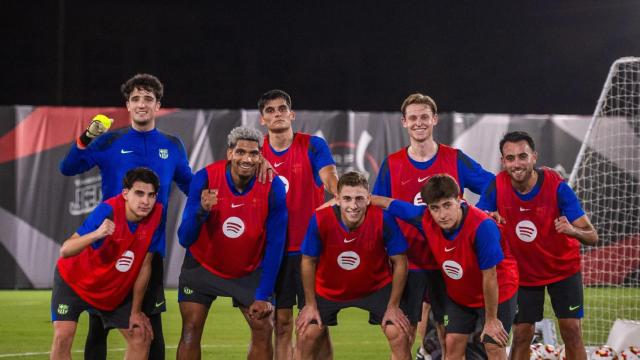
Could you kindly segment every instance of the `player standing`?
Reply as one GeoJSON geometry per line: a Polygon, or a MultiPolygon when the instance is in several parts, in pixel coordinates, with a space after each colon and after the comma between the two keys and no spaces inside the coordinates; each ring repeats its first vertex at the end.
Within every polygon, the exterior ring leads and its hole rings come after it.
{"type": "Polygon", "coordinates": [[[328,146],[324,139],[301,132],[293,132],[292,123],[295,118],[295,112],[291,110],[291,97],[283,90],[270,90],[262,95],[258,101],[261,124],[267,127],[268,132],[262,151],[263,156],[269,161],[285,184],[289,217],[287,236],[286,255],[283,259],[276,286],[275,349],[277,359],[283,360],[292,359],[293,355],[292,337],[293,325],[293,306],[297,304],[300,310],[304,305],[304,293],[300,273],[300,248],[306,232],[306,228],[315,209],[324,202],[324,189],[335,195],[338,178],[335,164],[328,146]]]}
{"type": "Polygon", "coordinates": [[[526,132],[516,131],[505,134],[500,143],[501,159],[504,170],[499,174],[483,195],[477,206],[488,211],[497,211],[497,218],[504,223],[506,237],[518,264],[520,275],[520,285],[518,293],[518,312],[515,320],[512,359],[528,359],[530,345],[534,335],[535,323],[543,318],[545,287],[549,293],[565,346],[567,359],[587,359],[582,337],[580,320],[584,315],[582,279],[580,269],[580,243],[593,246],[598,240],[597,233],[573,191],[556,172],[546,169],[535,168],[537,156],[533,139],[526,132]]]}

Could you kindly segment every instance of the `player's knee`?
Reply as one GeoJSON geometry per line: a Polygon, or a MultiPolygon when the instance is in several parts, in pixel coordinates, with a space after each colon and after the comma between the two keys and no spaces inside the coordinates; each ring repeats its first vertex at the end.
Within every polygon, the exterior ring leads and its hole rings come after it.
{"type": "Polygon", "coordinates": [[[310,351],[315,348],[323,335],[325,330],[320,329],[317,325],[310,325],[303,334],[297,333],[297,345],[301,350],[306,351],[310,351]]]}
{"type": "Polygon", "coordinates": [[[292,317],[278,316],[275,325],[275,332],[278,337],[284,336],[291,335],[293,328],[293,321],[292,317]]]}
{"type": "Polygon", "coordinates": [[[579,319],[559,319],[559,327],[565,344],[576,343],[582,343],[581,334],[581,328],[579,319]]]}
{"type": "Polygon", "coordinates": [[[201,326],[200,322],[192,321],[183,321],[181,335],[181,342],[186,345],[199,344],[202,334],[203,330],[203,326],[201,326]]]}
{"type": "Polygon", "coordinates": [[[137,351],[147,350],[149,348],[151,341],[151,337],[146,335],[143,328],[135,326],[133,329],[127,339],[129,346],[133,349],[137,351]]]}
{"type": "Polygon", "coordinates": [[[513,325],[514,334],[513,341],[515,346],[525,346],[528,348],[533,338],[534,334],[535,328],[533,324],[523,323],[513,325]]]}
{"type": "Polygon", "coordinates": [[[64,351],[68,348],[70,351],[74,338],[75,332],[67,329],[63,329],[54,331],[53,342],[53,347],[59,350],[64,351]]]}
{"type": "Polygon", "coordinates": [[[265,342],[270,342],[272,331],[273,333],[273,323],[270,317],[263,319],[255,319],[249,322],[252,334],[252,338],[254,341],[265,342]]]}

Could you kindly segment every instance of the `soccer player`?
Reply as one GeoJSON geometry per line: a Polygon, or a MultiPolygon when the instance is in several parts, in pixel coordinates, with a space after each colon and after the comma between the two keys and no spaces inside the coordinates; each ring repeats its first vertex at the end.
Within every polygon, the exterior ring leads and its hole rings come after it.
{"type": "MultiPolygon", "coordinates": [[[[494,175],[486,171],[477,163],[460,150],[436,142],[433,136],[434,127],[438,124],[437,105],[431,97],[418,93],[414,93],[407,97],[401,105],[402,125],[407,131],[410,142],[409,146],[389,155],[383,162],[372,193],[378,195],[410,202],[416,205],[424,205],[419,191],[430,176],[441,173],[449,174],[456,180],[461,189],[467,188],[480,195],[489,182],[493,180],[494,175]]],[[[408,253],[409,265],[409,274],[403,298],[403,308],[407,313],[412,324],[412,336],[415,336],[415,324],[423,318],[423,337],[426,326],[426,319],[430,306],[438,325],[438,333],[441,344],[444,348],[443,327],[444,286],[442,277],[421,233],[409,224],[401,221],[399,225],[410,246],[408,253]],[[423,314],[423,298],[426,288],[431,305],[425,302],[423,314]]],[[[418,353],[418,358],[423,355],[422,346],[418,353]]]]}
{"type": "Polygon", "coordinates": [[[423,233],[438,265],[442,272],[446,287],[445,310],[445,358],[449,360],[463,359],[469,335],[473,332],[478,318],[483,322],[482,338],[489,359],[506,359],[505,347],[508,341],[508,335],[515,313],[518,283],[517,265],[509,250],[497,224],[484,212],[460,199],[460,189],[455,179],[448,174],[439,174],[431,177],[422,188],[421,196],[427,207],[417,206],[410,203],[382,197],[374,197],[373,203],[387,209],[390,213],[410,223],[423,233]]]}
{"type": "MultiPolygon", "coordinates": [[[[131,122],[131,127],[105,133],[105,128],[99,121],[92,121],[86,131],[82,133],[60,164],[60,171],[67,176],[78,175],[98,166],[102,179],[102,198],[109,198],[118,194],[121,190],[120,182],[127,171],[139,166],[147,166],[159,175],[161,185],[156,199],[163,205],[163,222],[161,226],[160,245],[156,249],[158,256],[153,256],[152,273],[142,310],[148,315],[154,331],[154,339],[151,346],[150,359],[164,360],[165,356],[165,348],[160,313],[166,310],[163,285],[163,259],[166,253],[165,227],[166,211],[171,188],[171,182],[175,181],[182,192],[187,194],[192,175],[184,146],[178,138],[164,133],[156,129],[156,114],[160,108],[163,95],[163,85],[155,76],[147,74],[137,74],[125,82],[120,88],[125,99],[131,122]]],[[[85,350],[85,359],[106,359],[106,341],[107,335],[98,316],[90,315],[90,325],[85,350]]]]}
{"type": "Polygon", "coordinates": [[[324,139],[301,132],[294,132],[291,126],[296,114],[291,109],[291,97],[283,90],[270,90],[262,95],[257,102],[261,117],[261,124],[267,127],[268,132],[262,151],[263,156],[269,161],[285,184],[289,214],[286,251],[276,285],[275,345],[276,359],[289,360],[293,357],[292,335],[293,327],[293,306],[297,304],[300,310],[304,305],[304,295],[300,273],[300,247],[306,232],[306,228],[315,209],[324,202],[324,189],[335,195],[338,178],[335,164],[328,146],[324,139]]]}
{"type": "Polygon", "coordinates": [[[147,168],[137,168],[127,172],[124,178],[121,194],[104,201],[95,208],[76,232],[62,244],[55,272],[51,304],[51,312],[54,330],[51,359],[70,359],[73,340],[81,312],[90,309],[101,317],[105,327],[118,328],[127,342],[126,359],[147,359],[149,348],[153,335],[149,321],[142,311],[143,298],[151,272],[152,259],[160,245],[162,206],[156,199],[159,188],[159,179],[153,171],[147,168]]]}
{"type": "Polygon", "coordinates": [[[518,263],[520,274],[520,285],[518,293],[518,312],[515,320],[512,359],[528,359],[530,345],[534,335],[534,323],[543,319],[545,287],[549,293],[565,346],[567,359],[587,359],[581,333],[581,319],[584,313],[582,279],[580,269],[580,243],[593,246],[598,240],[597,233],[573,191],[556,172],[545,168],[536,168],[537,155],[533,139],[526,132],[516,131],[505,134],[500,142],[501,160],[504,169],[481,197],[478,207],[492,212],[497,211],[496,217],[504,223],[506,238],[518,263]]]}
{"type": "Polygon", "coordinates": [[[200,343],[205,322],[211,303],[219,296],[231,297],[244,316],[251,330],[251,340],[248,359],[273,359],[273,349],[271,338],[273,328],[271,315],[273,311],[272,299],[274,286],[284,251],[287,225],[287,212],[285,186],[279,178],[274,178],[272,182],[261,183],[256,180],[257,168],[262,161],[260,152],[263,142],[263,136],[257,129],[238,127],[232,130],[228,137],[227,159],[213,163],[196,173],[193,179],[178,234],[180,242],[187,249],[179,280],[178,297],[182,319],[182,331],[177,353],[177,359],[199,359],[201,355],[200,343]]]}
{"type": "Polygon", "coordinates": [[[312,216],[302,247],[301,269],[305,295],[305,304],[296,320],[297,336],[296,359],[333,359],[327,326],[337,325],[337,314],[342,308],[357,307],[370,312],[370,324],[380,324],[391,348],[392,359],[409,359],[411,355],[409,339],[409,322],[399,305],[407,274],[406,243],[393,218],[377,208],[370,206],[370,194],[367,180],[359,172],[350,172],[341,176],[337,186],[336,205],[319,210],[312,216]]]}

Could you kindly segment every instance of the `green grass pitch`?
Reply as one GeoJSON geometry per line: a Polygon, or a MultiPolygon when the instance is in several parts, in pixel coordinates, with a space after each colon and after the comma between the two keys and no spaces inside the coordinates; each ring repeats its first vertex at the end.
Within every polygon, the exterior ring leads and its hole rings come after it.
{"type": "MultiPolygon", "coordinates": [[[[52,332],[49,307],[50,291],[38,290],[27,290],[17,291],[0,291],[0,359],[47,359],[51,342],[52,332]]],[[[244,319],[238,309],[232,308],[230,300],[226,298],[220,298],[215,302],[209,314],[203,339],[203,358],[228,359],[245,359],[249,338],[249,331],[244,319]]],[[[357,309],[342,310],[339,316],[339,326],[330,328],[336,359],[388,359],[389,350],[385,338],[378,326],[372,326],[367,323],[368,313],[357,309]]],[[[640,290],[636,288],[585,288],[586,305],[585,323],[595,319],[607,325],[600,331],[587,337],[586,343],[604,345],[610,327],[614,320],[623,315],[615,308],[608,308],[607,303],[611,303],[611,299],[617,299],[616,306],[637,309],[640,296],[640,290]],[[625,300],[621,302],[616,294],[625,292],[625,300]],[[629,296],[629,292],[637,293],[637,296],[629,296]],[[594,306],[599,310],[590,310],[594,306]]],[[[168,359],[174,358],[181,328],[175,290],[168,290],[166,295],[168,300],[168,312],[163,314],[163,321],[168,359]]],[[[86,332],[87,316],[82,314],[73,347],[73,358],[82,358],[82,351],[86,332]]],[[[111,332],[109,339],[109,359],[122,359],[124,344],[119,333],[111,332]]],[[[554,318],[548,304],[545,309],[545,317],[554,318]]]]}

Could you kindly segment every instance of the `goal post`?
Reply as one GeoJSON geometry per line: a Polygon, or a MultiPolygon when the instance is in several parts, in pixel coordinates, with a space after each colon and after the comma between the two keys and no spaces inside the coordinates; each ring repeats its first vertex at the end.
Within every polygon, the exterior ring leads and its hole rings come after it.
{"type": "Polygon", "coordinates": [[[583,333],[587,345],[603,345],[607,340],[607,335],[615,319],[640,320],[640,145],[640,57],[626,57],[617,60],[612,64],[570,177],[569,181],[599,234],[599,243],[594,247],[583,247],[583,278],[585,286],[585,318],[583,322],[583,333]]]}

